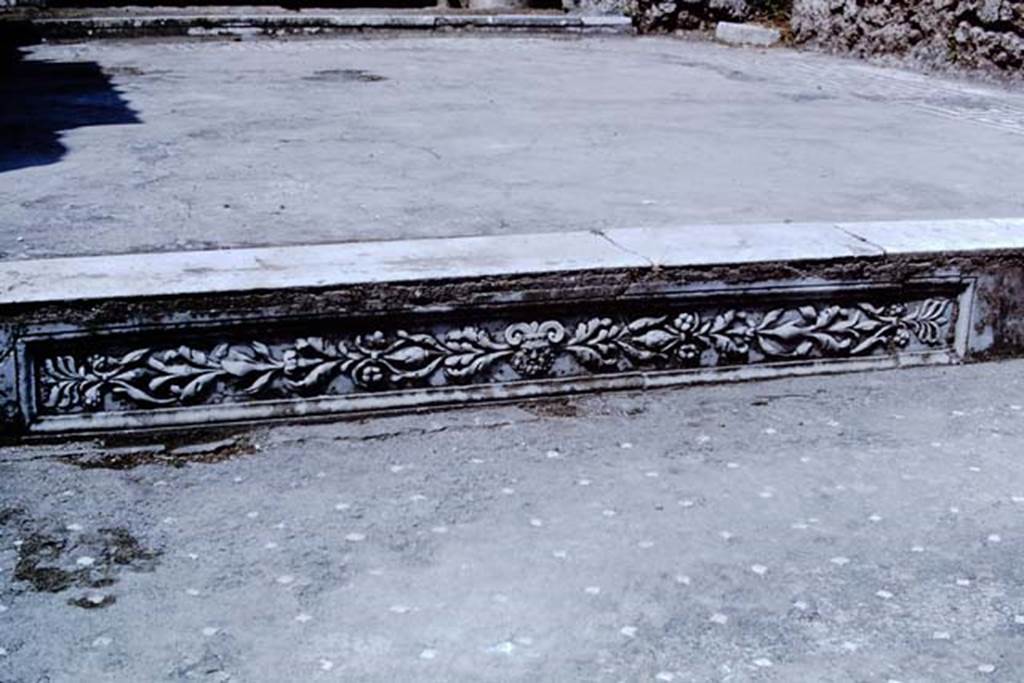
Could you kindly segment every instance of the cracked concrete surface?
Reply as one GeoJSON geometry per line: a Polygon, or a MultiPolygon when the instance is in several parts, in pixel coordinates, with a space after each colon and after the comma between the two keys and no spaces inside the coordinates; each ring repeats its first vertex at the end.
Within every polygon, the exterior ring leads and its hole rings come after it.
{"type": "Polygon", "coordinates": [[[139,440],[7,447],[0,452],[0,679],[17,681],[396,681],[884,681],[921,682],[1012,681],[1024,678],[1023,471],[1018,450],[1024,431],[1024,361],[842,376],[827,381],[811,378],[598,397],[330,424],[278,426],[228,434],[167,434],[139,440]]]}
{"type": "Polygon", "coordinates": [[[0,234],[0,257],[10,259],[85,254],[468,235],[775,221],[842,221],[1022,215],[1024,93],[992,86],[945,80],[826,56],[782,50],[742,50],[674,38],[567,38],[462,36],[263,41],[104,41],[31,47],[15,70],[18,108],[3,111],[3,124],[46,140],[45,149],[6,149],[8,170],[0,174],[0,198],[6,210],[0,234]]]}

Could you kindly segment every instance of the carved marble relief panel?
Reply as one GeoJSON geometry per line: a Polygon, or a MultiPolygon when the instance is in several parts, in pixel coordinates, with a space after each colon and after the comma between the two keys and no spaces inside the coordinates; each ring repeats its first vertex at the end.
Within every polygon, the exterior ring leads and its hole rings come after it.
{"type": "Polygon", "coordinates": [[[691,305],[677,301],[650,302],[629,312],[598,302],[582,304],[568,314],[531,311],[527,316],[507,313],[450,323],[423,318],[392,325],[388,322],[316,321],[306,330],[269,321],[256,332],[253,327],[219,332],[170,332],[154,341],[152,336],[110,337],[108,346],[77,346],[74,340],[41,343],[31,348],[36,410],[39,416],[252,402],[392,391],[423,391],[449,385],[474,385],[660,371],[683,371],[800,361],[811,363],[848,358],[894,356],[952,347],[957,297],[943,294],[926,297],[848,299],[752,305],[691,305]]]}

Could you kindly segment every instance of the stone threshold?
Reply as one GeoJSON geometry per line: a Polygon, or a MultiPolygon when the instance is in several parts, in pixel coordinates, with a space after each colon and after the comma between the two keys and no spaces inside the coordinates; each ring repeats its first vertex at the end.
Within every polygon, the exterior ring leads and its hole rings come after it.
{"type": "Polygon", "coordinates": [[[513,401],[586,392],[961,362],[1024,355],[1024,218],[834,224],[698,225],[677,227],[62,258],[0,263],[0,406],[7,435],[144,429],[327,415],[401,411],[488,401],[513,401]]]}
{"type": "Polygon", "coordinates": [[[533,32],[587,34],[616,34],[633,33],[632,25],[628,17],[521,13],[442,13],[315,11],[268,13],[205,12],[193,7],[193,12],[113,14],[99,13],[93,15],[77,13],[73,16],[41,17],[30,20],[33,31],[40,39],[115,38],[161,36],[238,36],[390,31],[439,31],[464,30],[502,32],[533,32]]]}

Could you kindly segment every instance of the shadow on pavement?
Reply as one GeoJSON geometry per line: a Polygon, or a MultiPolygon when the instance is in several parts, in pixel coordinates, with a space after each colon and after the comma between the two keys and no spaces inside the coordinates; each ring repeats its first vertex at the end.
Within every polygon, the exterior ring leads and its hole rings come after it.
{"type": "Polygon", "coordinates": [[[62,131],[85,126],[137,123],[141,121],[96,62],[63,62],[26,60],[21,46],[34,42],[23,36],[13,39],[0,35],[0,173],[20,168],[57,163],[68,150],[60,141],[62,131]]]}

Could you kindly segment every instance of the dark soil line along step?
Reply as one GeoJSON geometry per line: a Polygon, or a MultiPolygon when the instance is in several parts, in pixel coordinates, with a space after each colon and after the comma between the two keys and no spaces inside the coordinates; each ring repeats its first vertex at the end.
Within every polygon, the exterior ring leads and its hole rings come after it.
{"type": "Polygon", "coordinates": [[[156,428],[346,413],[351,414],[612,390],[967,361],[1024,354],[1024,218],[851,224],[726,225],[561,233],[0,262],[0,405],[6,435],[156,428]]]}

